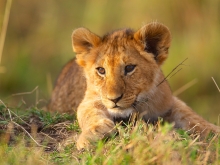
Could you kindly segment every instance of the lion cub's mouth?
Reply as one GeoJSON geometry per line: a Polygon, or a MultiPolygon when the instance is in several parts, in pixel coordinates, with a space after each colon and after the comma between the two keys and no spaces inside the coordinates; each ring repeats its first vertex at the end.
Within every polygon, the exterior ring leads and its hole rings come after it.
{"type": "Polygon", "coordinates": [[[102,101],[103,105],[107,108],[110,115],[114,117],[124,117],[128,116],[133,112],[135,111],[135,106],[134,106],[136,103],[136,99],[137,99],[136,97],[132,97],[132,98],[119,100],[118,102],[115,102],[108,99],[103,99],[102,101]]]}
{"type": "Polygon", "coordinates": [[[123,108],[117,105],[116,105],[111,109],[118,109],[123,110],[123,108]]]}
{"type": "Polygon", "coordinates": [[[127,117],[135,110],[131,107],[127,108],[123,108],[118,106],[115,108],[108,109],[109,114],[113,117],[124,117],[122,118],[127,117]]]}
{"type": "Polygon", "coordinates": [[[136,99],[134,102],[128,105],[120,106],[122,105],[118,104],[120,105],[116,104],[112,107],[108,109],[111,109],[115,111],[119,110],[117,111],[123,111],[132,107],[134,107],[132,106],[136,104],[136,99]]]}
{"type": "Polygon", "coordinates": [[[119,105],[115,104],[114,107],[110,108],[108,108],[108,110],[109,114],[113,117],[120,117],[124,118],[127,117],[132,114],[135,110],[133,105],[134,105],[136,101],[133,101],[135,102],[129,105],[131,106],[126,105],[126,107],[123,107],[119,105]]]}

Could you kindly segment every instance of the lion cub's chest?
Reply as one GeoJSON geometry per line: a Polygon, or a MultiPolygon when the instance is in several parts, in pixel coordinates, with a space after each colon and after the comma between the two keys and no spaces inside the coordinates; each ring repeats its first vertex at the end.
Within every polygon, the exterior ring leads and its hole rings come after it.
{"type": "Polygon", "coordinates": [[[158,114],[157,111],[152,111],[148,109],[145,106],[145,111],[139,112],[136,110],[135,110],[132,108],[127,109],[120,112],[113,110],[108,110],[115,124],[118,123],[127,123],[134,122],[138,119],[143,119],[146,123],[153,124],[157,123],[157,122],[159,118],[163,118],[170,114],[171,112],[171,110],[165,111],[167,113],[164,113],[158,114]]]}
{"type": "Polygon", "coordinates": [[[172,109],[170,108],[166,108],[162,110],[158,111],[158,109],[154,109],[157,107],[151,106],[145,106],[141,105],[143,106],[136,106],[140,108],[129,108],[125,110],[121,111],[118,110],[118,111],[110,109],[110,111],[108,108],[109,113],[113,119],[114,122],[117,123],[123,122],[124,123],[128,123],[138,119],[143,119],[146,123],[150,123],[153,124],[157,123],[159,118],[163,118],[165,119],[171,115],[172,111],[172,109]]]}

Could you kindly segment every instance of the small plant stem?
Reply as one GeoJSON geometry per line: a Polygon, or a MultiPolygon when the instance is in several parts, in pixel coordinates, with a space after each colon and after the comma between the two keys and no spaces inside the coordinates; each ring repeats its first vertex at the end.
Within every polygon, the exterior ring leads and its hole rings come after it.
{"type": "Polygon", "coordinates": [[[10,119],[12,122],[12,115],[10,114],[13,114],[14,115],[27,125],[30,126],[30,125],[21,118],[14,112],[12,111],[8,108],[7,107],[2,100],[0,100],[0,104],[1,102],[3,106],[4,105],[6,108],[9,114],[10,119]]]}
{"type": "Polygon", "coordinates": [[[26,129],[17,123],[13,121],[11,113],[12,111],[6,106],[2,100],[0,100],[0,101],[2,104],[3,105],[4,105],[8,112],[9,113],[10,121],[14,124],[20,128],[37,144],[37,146],[47,148],[51,148],[46,146],[45,146],[38,143],[31,135],[27,130],[24,130],[26,129]]]}
{"type": "Polygon", "coordinates": [[[38,86],[36,86],[32,91],[28,92],[17,93],[13,94],[6,98],[7,99],[11,97],[23,95],[27,95],[31,94],[37,90],[38,88],[38,86]]]}
{"type": "Polygon", "coordinates": [[[177,96],[182,93],[189,88],[196,84],[198,81],[197,79],[193,79],[193,80],[189,82],[183,86],[179,88],[179,89],[174,92],[173,91],[173,95],[177,96]]]}
{"type": "Polygon", "coordinates": [[[211,77],[217,88],[220,93],[220,89],[217,84],[214,78],[212,77],[211,77]]]}
{"type": "Polygon", "coordinates": [[[13,121],[12,122],[12,123],[19,127],[32,139],[37,145],[37,146],[47,148],[51,148],[46,146],[40,144],[33,138],[29,132],[24,129],[26,128],[24,128],[20,125],[17,123],[13,121]]]}
{"type": "Polygon", "coordinates": [[[174,69],[172,69],[172,71],[157,85],[157,87],[160,85],[165,81],[168,79],[169,76],[171,76],[171,77],[173,76],[182,69],[181,67],[178,71],[173,74],[172,73],[175,71],[178,67],[185,64],[183,64],[189,58],[187,58],[181,62],[181,63],[177,65],[174,69]],[[172,74],[172,75],[171,74],[172,74]]]}

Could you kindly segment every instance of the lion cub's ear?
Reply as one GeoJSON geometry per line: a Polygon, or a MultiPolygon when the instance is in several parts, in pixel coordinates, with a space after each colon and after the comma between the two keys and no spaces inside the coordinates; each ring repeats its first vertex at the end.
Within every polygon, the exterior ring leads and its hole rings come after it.
{"type": "Polygon", "coordinates": [[[86,54],[88,54],[92,48],[97,47],[101,41],[100,37],[88,30],[89,29],[83,28],[77,28],[79,29],[74,30],[72,34],[72,44],[73,50],[76,54],[77,52],[77,61],[81,66],[85,66],[85,61],[87,61],[83,58],[86,58],[86,54]]]}
{"type": "Polygon", "coordinates": [[[170,32],[169,31],[167,27],[162,24],[158,23],[152,23],[148,24],[139,29],[134,35],[135,40],[140,41],[143,46],[145,51],[153,54],[155,59],[160,66],[163,62],[164,62],[168,55],[168,50],[170,46],[171,38],[170,32]]]}
{"type": "Polygon", "coordinates": [[[94,47],[98,46],[98,44],[99,44],[101,40],[100,37],[88,30],[89,29],[83,28],[79,28],[75,30],[74,30],[72,34],[72,41],[73,51],[77,53],[78,54],[88,52],[94,47]]]}

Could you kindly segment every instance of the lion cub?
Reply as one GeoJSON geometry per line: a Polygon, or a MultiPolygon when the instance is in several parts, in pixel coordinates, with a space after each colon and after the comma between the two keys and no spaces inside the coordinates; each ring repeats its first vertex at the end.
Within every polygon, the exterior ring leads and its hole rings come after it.
{"type": "Polygon", "coordinates": [[[82,131],[77,142],[77,148],[80,149],[87,147],[89,142],[98,140],[115,132],[115,125],[114,120],[118,118],[127,118],[133,113],[139,113],[146,122],[154,121],[161,117],[166,121],[174,123],[176,128],[180,128],[194,132],[200,133],[204,136],[211,132],[218,133],[220,128],[206,121],[190,109],[184,102],[173,96],[167,80],[162,83],[164,76],[160,67],[168,56],[168,50],[170,46],[171,36],[167,27],[159,23],[151,23],[144,26],[137,31],[126,29],[117,30],[100,37],[85,28],[79,28],[74,31],[72,35],[72,43],[74,52],[76,52],[76,58],[69,62],[63,69],[58,79],[52,95],[51,101],[48,107],[50,111],[69,112],[74,112],[77,108],[77,118],[82,131]]]}

